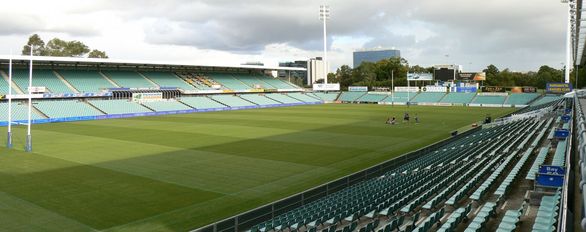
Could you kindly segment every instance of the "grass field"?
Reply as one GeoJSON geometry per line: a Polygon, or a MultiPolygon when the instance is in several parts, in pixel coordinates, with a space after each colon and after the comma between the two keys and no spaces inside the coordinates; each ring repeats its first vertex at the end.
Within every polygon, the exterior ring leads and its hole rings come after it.
{"type": "MultiPolygon", "coordinates": [[[[322,105],[177,115],[37,125],[33,127],[34,154],[23,153],[24,128],[15,128],[15,150],[0,149],[0,231],[183,231],[196,228],[329,181],[448,137],[451,130],[464,127],[484,118],[489,112],[494,117],[508,113],[513,109],[491,108],[437,107],[396,107],[373,105],[322,105]],[[384,125],[384,121],[391,115],[401,118],[404,111],[419,115],[421,124],[384,125]]],[[[1,132],[0,141],[5,142],[5,132],[1,132]]]]}

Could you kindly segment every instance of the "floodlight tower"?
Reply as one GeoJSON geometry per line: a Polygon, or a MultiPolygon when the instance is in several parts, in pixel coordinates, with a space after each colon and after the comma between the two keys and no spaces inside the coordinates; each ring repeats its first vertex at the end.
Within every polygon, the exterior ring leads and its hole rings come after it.
{"type": "Polygon", "coordinates": [[[571,59],[572,55],[572,43],[573,17],[574,19],[573,14],[575,14],[575,10],[573,8],[575,1],[573,0],[561,0],[562,3],[566,3],[568,6],[567,24],[566,39],[566,50],[565,65],[564,82],[569,84],[570,80],[570,67],[572,67],[572,63],[571,59]]]}
{"type": "Polygon", "coordinates": [[[320,18],[323,22],[323,47],[324,53],[323,66],[324,64],[323,70],[324,80],[324,84],[327,84],[327,33],[326,31],[327,27],[327,20],[329,19],[330,13],[329,6],[325,5],[325,1],[324,0],[324,5],[320,5],[320,15],[319,13],[320,18]]]}

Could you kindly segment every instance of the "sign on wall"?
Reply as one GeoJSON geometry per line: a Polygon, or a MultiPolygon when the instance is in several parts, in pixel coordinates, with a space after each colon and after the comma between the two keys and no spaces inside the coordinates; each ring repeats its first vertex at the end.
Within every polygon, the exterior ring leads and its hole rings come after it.
{"type": "Polygon", "coordinates": [[[419,92],[419,87],[415,86],[411,87],[403,86],[396,86],[395,88],[394,86],[394,91],[397,92],[419,92]]]}
{"type": "Polygon", "coordinates": [[[366,92],[368,91],[368,87],[366,86],[349,86],[348,89],[348,91],[353,92],[366,92]]]}
{"type": "Polygon", "coordinates": [[[462,73],[457,73],[456,78],[457,80],[472,81],[482,81],[486,80],[486,73],[484,72],[460,72],[462,73]]]}
{"type": "Polygon", "coordinates": [[[447,92],[447,87],[439,86],[425,86],[421,88],[422,93],[423,92],[447,92]]]}
{"type": "Polygon", "coordinates": [[[313,86],[312,86],[314,91],[339,91],[340,89],[340,84],[338,83],[333,83],[331,84],[313,84],[313,86]]]}
{"type": "Polygon", "coordinates": [[[506,92],[505,88],[500,86],[486,86],[482,87],[482,92],[506,92]]]}
{"type": "Polygon", "coordinates": [[[430,73],[407,73],[407,80],[412,81],[429,81],[433,80],[433,75],[430,73]]]}
{"type": "Polygon", "coordinates": [[[558,93],[558,94],[571,92],[572,91],[572,87],[571,83],[547,83],[546,86],[546,92],[551,93],[558,93]]]}

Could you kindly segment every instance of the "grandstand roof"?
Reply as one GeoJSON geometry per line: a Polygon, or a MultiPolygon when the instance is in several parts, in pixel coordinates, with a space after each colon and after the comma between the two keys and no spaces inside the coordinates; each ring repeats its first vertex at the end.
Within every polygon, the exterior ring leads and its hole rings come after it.
{"type": "MultiPolygon", "coordinates": [[[[72,66],[72,65],[84,67],[85,66],[114,67],[126,67],[157,68],[165,69],[174,68],[215,69],[219,70],[226,69],[242,69],[265,70],[305,71],[307,68],[293,67],[263,66],[255,65],[244,65],[222,64],[199,64],[188,62],[174,62],[158,61],[136,60],[111,59],[91,58],[61,57],[33,56],[33,60],[34,64],[58,66],[72,66]]],[[[24,63],[30,61],[30,56],[24,56],[18,55],[12,57],[14,63],[24,63]]],[[[7,64],[11,56],[7,55],[0,55],[0,64],[7,64]]]]}

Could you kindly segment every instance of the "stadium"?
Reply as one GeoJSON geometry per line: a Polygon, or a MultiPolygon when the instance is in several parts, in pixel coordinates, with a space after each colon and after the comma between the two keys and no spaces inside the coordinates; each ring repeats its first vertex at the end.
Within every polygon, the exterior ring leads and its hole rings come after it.
{"type": "MultiPolygon", "coordinates": [[[[569,83],[569,69],[565,70],[565,80],[548,82],[543,90],[533,86],[485,86],[492,74],[483,72],[463,72],[454,65],[430,67],[431,72],[410,71],[408,64],[400,67],[408,72],[394,76],[389,87],[354,84],[341,87],[341,83],[328,83],[328,71],[315,59],[307,67],[270,66],[260,64],[197,64],[198,63],[33,55],[33,44],[29,47],[30,55],[0,55],[0,231],[374,232],[410,231],[586,231],[584,182],[584,156],[586,151],[586,92],[580,90],[576,73],[575,86],[569,83]],[[290,76],[307,71],[309,85],[295,83],[290,76]],[[395,76],[406,84],[395,84],[395,76]],[[284,79],[273,73],[285,73],[284,79]]],[[[586,44],[586,34],[581,33],[582,0],[570,1],[569,55],[577,71],[585,62],[583,53],[586,44]]]]}

